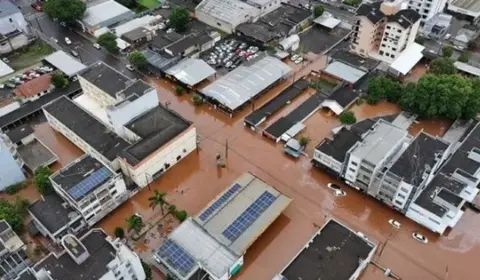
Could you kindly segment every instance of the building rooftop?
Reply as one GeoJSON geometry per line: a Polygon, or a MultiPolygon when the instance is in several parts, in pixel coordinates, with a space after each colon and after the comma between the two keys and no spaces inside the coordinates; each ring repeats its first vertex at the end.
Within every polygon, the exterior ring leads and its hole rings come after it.
{"type": "Polygon", "coordinates": [[[56,256],[52,253],[35,265],[33,269],[38,272],[43,269],[49,272],[50,276],[54,279],[87,280],[99,280],[108,270],[107,265],[116,257],[116,250],[107,239],[107,235],[101,230],[96,229],[90,231],[81,238],[81,242],[85,247],[89,253],[89,257],[85,261],[78,265],[71,256],[64,251],[56,256]]]}
{"type": "Polygon", "coordinates": [[[376,245],[364,239],[348,228],[333,220],[329,220],[315,235],[305,246],[302,250],[286,267],[281,274],[287,280],[316,280],[320,279],[337,280],[346,280],[351,279],[352,275],[360,268],[361,262],[365,262],[370,256],[376,248],[376,245]]]}
{"type": "Polygon", "coordinates": [[[112,178],[116,176],[116,174],[103,164],[89,155],[84,155],[51,175],[50,179],[67,193],[74,200],[79,201],[112,178]]]}
{"type": "Polygon", "coordinates": [[[332,59],[339,61],[340,61],[345,64],[349,64],[349,65],[358,69],[360,69],[366,72],[368,72],[374,69],[379,63],[379,61],[369,57],[362,57],[352,52],[351,52],[347,49],[340,49],[329,55],[332,59]]]}
{"type": "Polygon", "coordinates": [[[363,139],[363,140],[356,145],[351,152],[353,154],[357,157],[361,159],[366,160],[372,164],[377,164],[390,150],[395,143],[402,140],[407,135],[407,131],[403,129],[397,127],[381,119],[369,130],[367,135],[363,139]]]}
{"type": "Polygon", "coordinates": [[[407,183],[418,187],[426,178],[424,176],[425,172],[429,173],[432,172],[435,165],[442,157],[449,145],[440,138],[434,137],[422,132],[412,141],[408,147],[389,169],[389,171],[396,175],[407,183]]]}
{"type": "Polygon", "coordinates": [[[34,131],[31,125],[29,124],[23,124],[21,125],[16,127],[10,130],[5,133],[10,140],[14,143],[21,141],[24,138],[34,133],[34,131]]]}
{"type": "Polygon", "coordinates": [[[233,23],[239,23],[248,21],[254,15],[258,14],[257,9],[251,6],[246,3],[239,0],[204,0],[196,7],[195,11],[200,11],[224,22],[233,23]]]}
{"type": "Polygon", "coordinates": [[[130,42],[136,41],[143,38],[147,36],[148,33],[151,33],[151,31],[143,27],[139,27],[137,28],[136,28],[123,34],[122,33],[122,38],[130,42]]]}
{"type": "Polygon", "coordinates": [[[277,81],[289,74],[291,70],[290,66],[275,58],[266,56],[247,65],[243,64],[219,79],[209,85],[202,90],[203,94],[217,101],[229,109],[233,111],[264,90],[277,81]]]}
{"type": "Polygon", "coordinates": [[[108,94],[115,98],[117,97],[116,94],[121,91],[128,87],[133,81],[128,77],[103,62],[99,61],[91,65],[82,72],[80,76],[88,81],[108,94]]]}
{"type": "Polygon", "coordinates": [[[324,139],[315,149],[319,151],[332,157],[338,161],[342,163],[344,162],[346,154],[354,144],[361,140],[361,135],[344,127],[338,132],[334,135],[333,140],[328,139],[324,139]]]}
{"type": "Polygon", "coordinates": [[[73,101],[66,97],[62,97],[44,106],[44,110],[50,114],[87,143],[95,150],[102,155],[108,160],[113,161],[119,153],[121,151],[128,146],[128,143],[95,118],[75,104],[73,101]]]}
{"type": "Polygon", "coordinates": [[[208,34],[204,33],[202,34],[197,34],[199,35],[191,34],[186,36],[180,39],[165,47],[165,49],[167,49],[172,52],[172,55],[177,56],[175,55],[180,55],[184,52],[189,48],[193,46],[200,45],[200,46],[210,41],[212,41],[212,39],[208,34]]]}
{"type": "Polygon", "coordinates": [[[17,276],[19,277],[14,280],[37,280],[37,279],[34,275],[30,269],[31,268],[28,268],[26,269],[17,276]]]}
{"type": "Polygon", "coordinates": [[[393,69],[399,72],[403,75],[407,75],[413,68],[423,57],[423,51],[425,47],[417,43],[413,43],[404,50],[393,62],[390,66],[393,69]]]}
{"type": "Polygon", "coordinates": [[[338,78],[349,83],[354,84],[367,74],[368,73],[362,70],[361,70],[339,61],[334,61],[328,65],[323,71],[323,72],[338,78]]]}
{"type": "Polygon", "coordinates": [[[322,105],[328,106],[328,107],[338,115],[340,114],[348,107],[357,99],[359,98],[360,94],[360,92],[347,86],[343,86],[331,93],[331,94],[328,98],[328,99],[323,102],[322,105]],[[327,101],[335,101],[335,106],[329,106],[329,102],[327,101]]]}
{"type": "Polygon", "coordinates": [[[13,90],[16,96],[23,98],[27,98],[34,97],[43,92],[51,88],[51,81],[52,75],[48,74],[46,74],[29,81],[21,85],[20,85],[13,90]]]}
{"type": "Polygon", "coordinates": [[[448,9],[456,11],[458,9],[470,12],[471,13],[476,13],[474,14],[480,13],[480,1],[472,0],[454,0],[448,5],[448,9]],[[456,9],[451,9],[455,7],[458,8],[456,9]]]}
{"type": "Polygon", "coordinates": [[[357,9],[356,14],[359,16],[365,16],[374,24],[378,23],[378,22],[386,17],[388,22],[395,22],[404,28],[407,28],[412,25],[416,23],[421,17],[419,13],[414,10],[410,9],[403,9],[392,15],[386,15],[380,10],[381,2],[372,2],[374,3],[363,4],[357,9]]]}
{"type": "MultiPolygon", "coordinates": [[[[175,57],[165,53],[161,53],[161,54],[149,49],[146,49],[143,53],[145,56],[149,65],[150,66],[155,68],[161,71],[164,71],[175,65],[181,58],[179,56],[175,57]]],[[[154,38],[158,38],[160,36],[158,36],[154,38]]]]}
{"type": "Polygon", "coordinates": [[[467,136],[463,139],[459,140],[463,142],[441,169],[441,172],[447,175],[451,175],[457,171],[457,170],[461,170],[471,175],[471,176],[476,175],[480,166],[480,159],[476,155],[480,153],[479,149],[480,137],[480,126],[477,121],[473,130],[468,131],[467,136]]]}
{"type": "Polygon", "coordinates": [[[86,68],[86,66],[80,62],[63,51],[59,50],[45,57],[44,56],[44,60],[70,77],[80,72],[86,68]]]}
{"type": "Polygon", "coordinates": [[[11,2],[7,0],[0,0],[0,18],[3,18],[16,13],[20,13],[21,12],[19,8],[11,2]]]}
{"type": "Polygon", "coordinates": [[[79,215],[75,210],[67,208],[63,206],[64,202],[57,194],[53,194],[44,196],[29,206],[29,211],[52,235],[67,225],[71,220],[79,215]]]}
{"type": "MultiPolygon", "coordinates": [[[[1,77],[5,76],[14,72],[14,70],[8,65],[5,62],[1,61],[0,62],[0,77],[1,77]]],[[[4,0],[4,2],[9,2],[5,0],[4,0]]]]}
{"type": "Polygon", "coordinates": [[[132,165],[136,165],[145,158],[152,153],[186,130],[192,124],[176,113],[159,104],[158,106],[137,117],[124,126],[141,138],[141,140],[127,147],[121,155],[123,157],[132,165]]]}
{"type": "Polygon", "coordinates": [[[192,58],[186,58],[177,64],[170,68],[165,71],[168,74],[174,76],[178,80],[184,84],[191,86],[195,86],[202,81],[214,75],[215,75],[216,71],[209,65],[204,61],[200,59],[192,58]]]}
{"type": "Polygon", "coordinates": [[[94,27],[124,14],[129,14],[133,17],[134,13],[130,10],[124,6],[113,0],[108,0],[102,2],[98,4],[87,7],[84,17],[82,18],[82,22],[90,27],[94,27]]]}
{"type": "Polygon", "coordinates": [[[170,45],[184,38],[184,35],[174,32],[170,33],[163,33],[156,36],[153,39],[149,44],[151,47],[157,50],[161,50],[169,45],[170,45]]]}
{"type": "Polygon", "coordinates": [[[159,248],[156,254],[182,277],[193,274],[199,263],[210,273],[218,277],[226,274],[235,262],[284,210],[292,200],[250,173],[244,173],[228,188],[221,193],[212,201],[197,215],[189,221],[183,223],[176,229],[172,233],[169,240],[174,242],[167,242],[159,248]],[[185,261],[180,262],[176,256],[170,253],[182,250],[185,261]],[[179,265],[183,263],[189,265],[179,265]]]}
{"type": "Polygon", "coordinates": [[[264,43],[271,41],[271,40],[286,37],[293,27],[311,17],[311,13],[307,10],[283,3],[280,7],[265,15],[255,22],[253,23],[243,23],[236,27],[235,31],[243,34],[264,43]]]}
{"type": "Polygon", "coordinates": [[[58,160],[58,157],[48,148],[39,141],[40,140],[35,139],[35,140],[25,145],[23,145],[17,148],[17,153],[18,151],[19,156],[25,164],[31,171],[35,171],[37,168],[49,166],[58,160]]]}

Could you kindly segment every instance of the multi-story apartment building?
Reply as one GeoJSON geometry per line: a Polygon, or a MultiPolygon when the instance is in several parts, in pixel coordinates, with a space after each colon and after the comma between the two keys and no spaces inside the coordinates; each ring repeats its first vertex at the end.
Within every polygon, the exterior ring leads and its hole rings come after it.
{"type": "Polygon", "coordinates": [[[444,9],[447,2],[447,0],[410,0],[406,3],[408,3],[408,9],[414,10],[415,11],[419,13],[421,17],[420,19],[421,25],[424,25],[426,21],[427,21],[437,14],[442,12],[444,9]]]}
{"type": "Polygon", "coordinates": [[[351,38],[351,50],[360,55],[372,57],[391,64],[406,48],[413,44],[420,25],[420,14],[414,10],[408,9],[401,9],[402,4],[401,0],[387,1],[361,5],[357,10],[356,21],[353,27],[351,38]]]}
{"type": "Polygon", "coordinates": [[[0,280],[8,280],[15,279],[21,271],[30,265],[30,261],[29,261],[25,252],[26,246],[5,220],[0,220],[0,280]]]}
{"type": "Polygon", "coordinates": [[[116,173],[96,159],[87,154],[72,162],[55,173],[50,178],[55,191],[61,197],[84,218],[88,227],[92,226],[128,199],[129,195],[122,175],[116,173]]]}
{"type": "Polygon", "coordinates": [[[352,186],[370,194],[369,187],[376,177],[379,172],[401,149],[408,136],[408,132],[382,119],[381,119],[373,125],[371,129],[366,132],[361,141],[358,142],[347,152],[344,170],[342,175],[345,179],[346,183],[352,186]]]}
{"type": "Polygon", "coordinates": [[[61,241],[61,244],[64,249],[61,253],[51,253],[32,267],[25,270],[20,274],[18,280],[28,279],[29,280],[81,280],[90,279],[113,280],[145,280],[146,276],[142,266],[141,261],[138,255],[122,242],[118,239],[113,239],[105,234],[101,229],[92,229],[79,239],[73,235],[69,234],[64,236],[61,241]]]}

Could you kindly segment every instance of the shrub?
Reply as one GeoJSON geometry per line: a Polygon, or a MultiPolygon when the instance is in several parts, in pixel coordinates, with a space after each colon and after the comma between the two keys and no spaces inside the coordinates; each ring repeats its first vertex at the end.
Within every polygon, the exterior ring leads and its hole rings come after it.
{"type": "Polygon", "coordinates": [[[179,210],[175,212],[176,218],[181,222],[183,222],[187,217],[187,212],[184,210],[179,210]]]}
{"type": "Polygon", "coordinates": [[[458,61],[465,63],[467,63],[469,60],[469,56],[466,54],[462,53],[460,57],[459,56],[458,61]]]}
{"type": "Polygon", "coordinates": [[[175,205],[171,204],[168,206],[168,212],[173,213],[175,213],[177,209],[175,205]]]}
{"type": "Polygon", "coordinates": [[[123,238],[125,237],[125,233],[123,228],[121,227],[116,227],[114,231],[115,236],[118,238],[124,239],[123,238]]]}
{"type": "Polygon", "coordinates": [[[198,94],[194,94],[192,98],[193,104],[197,106],[202,105],[204,102],[203,98],[198,94]]]}
{"type": "Polygon", "coordinates": [[[181,95],[184,93],[185,89],[181,86],[177,85],[179,86],[176,86],[175,91],[176,95],[180,96],[181,95]]]}
{"type": "Polygon", "coordinates": [[[352,124],[356,123],[356,118],[354,113],[350,111],[346,111],[341,114],[340,114],[339,118],[341,123],[344,124],[352,124]]]}
{"type": "Polygon", "coordinates": [[[307,136],[302,136],[299,141],[299,142],[301,146],[305,146],[309,144],[307,143],[310,143],[311,139],[307,136]]]}
{"type": "Polygon", "coordinates": [[[453,53],[453,48],[450,46],[444,46],[442,49],[443,58],[444,57],[451,57],[453,53]]]}

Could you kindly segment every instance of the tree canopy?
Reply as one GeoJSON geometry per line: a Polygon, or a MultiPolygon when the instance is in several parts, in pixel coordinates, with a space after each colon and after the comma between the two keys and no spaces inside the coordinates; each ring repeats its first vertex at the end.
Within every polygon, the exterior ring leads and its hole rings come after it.
{"type": "Polygon", "coordinates": [[[111,32],[107,32],[98,37],[97,42],[97,43],[108,51],[114,53],[118,51],[119,49],[116,41],[117,37],[112,33],[111,32]]]}
{"type": "Polygon", "coordinates": [[[454,61],[447,57],[441,57],[432,61],[430,65],[430,67],[429,72],[433,74],[454,74],[456,73],[456,69],[453,63],[453,62],[454,61]]]}
{"type": "Polygon", "coordinates": [[[41,194],[50,194],[53,192],[53,188],[49,178],[52,173],[48,167],[40,167],[35,170],[34,175],[34,182],[38,190],[41,194]]]}
{"type": "Polygon", "coordinates": [[[442,53],[444,57],[451,57],[453,54],[453,47],[449,46],[444,46],[442,49],[442,53]]]}
{"type": "Polygon", "coordinates": [[[154,195],[148,198],[149,202],[150,202],[149,206],[153,209],[155,209],[158,205],[160,208],[163,215],[164,213],[164,207],[167,203],[165,199],[166,195],[166,193],[164,192],[159,192],[158,190],[154,190],[154,195]]]}
{"type": "Polygon", "coordinates": [[[135,0],[115,0],[115,1],[124,6],[130,9],[136,8],[138,6],[138,2],[135,0]]]}
{"type": "Polygon", "coordinates": [[[321,5],[316,5],[314,8],[314,16],[316,17],[320,17],[322,14],[323,16],[323,14],[325,10],[323,6],[321,5]]]}
{"type": "Polygon", "coordinates": [[[387,77],[380,76],[372,79],[368,82],[368,89],[369,93],[366,98],[367,104],[375,104],[381,100],[386,99],[391,102],[397,102],[402,92],[402,87],[400,83],[391,79],[387,77]]]}
{"type": "Polygon", "coordinates": [[[139,233],[142,229],[144,226],[143,220],[140,216],[136,215],[131,215],[127,220],[128,228],[129,230],[133,230],[137,233],[139,233]]]}
{"type": "Polygon", "coordinates": [[[132,51],[128,56],[128,58],[129,62],[138,68],[142,68],[143,67],[147,64],[147,60],[144,54],[138,51],[132,51]]]}
{"type": "Polygon", "coordinates": [[[49,0],[43,5],[43,9],[49,18],[53,19],[57,19],[61,22],[64,22],[69,24],[73,23],[77,20],[82,18],[86,10],[86,5],[83,1],[79,0],[49,0]]]}
{"type": "Polygon", "coordinates": [[[125,233],[123,228],[121,227],[116,227],[114,231],[114,233],[116,237],[121,239],[125,237],[125,233]]]}
{"type": "Polygon", "coordinates": [[[465,63],[467,63],[469,60],[469,56],[466,54],[462,53],[458,59],[458,61],[465,63]]]}
{"type": "Polygon", "coordinates": [[[347,124],[347,125],[356,123],[357,120],[355,114],[351,111],[346,111],[342,113],[341,113],[339,117],[341,123],[343,124],[347,124]]]}
{"type": "Polygon", "coordinates": [[[17,203],[13,204],[6,200],[2,198],[0,201],[0,219],[5,219],[10,225],[15,232],[21,232],[24,228],[23,219],[22,215],[25,210],[20,208],[25,206],[24,199],[17,198],[17,203]]]}
{"type": "Polygon", "coordinates": [[[55,74],[54,76],[53,74],[51,81],[53,85],[57,88],[66,88],[68,85],[69,84],[68,79],[61,74],[55,74]]]}
{"type": "Polygon", "coordinates": [[[170,22],[170,25],[177,31],[181,31],[179,32],[186,30],[188,24],[190,20],[190,14],[188,10],[188,9],[182,7],[178,7],[173,9],[171,14],[169,18],[170,22]]]}

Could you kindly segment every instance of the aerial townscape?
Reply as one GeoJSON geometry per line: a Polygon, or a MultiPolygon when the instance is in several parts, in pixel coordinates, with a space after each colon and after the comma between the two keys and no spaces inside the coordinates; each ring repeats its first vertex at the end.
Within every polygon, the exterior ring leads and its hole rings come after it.
{"type": "Polygon", "coordinates": [[[480,0],[4,0],[0,0],[0,280],[384,280],[479,280],[473,264],[480,254],[480,0]]]}

